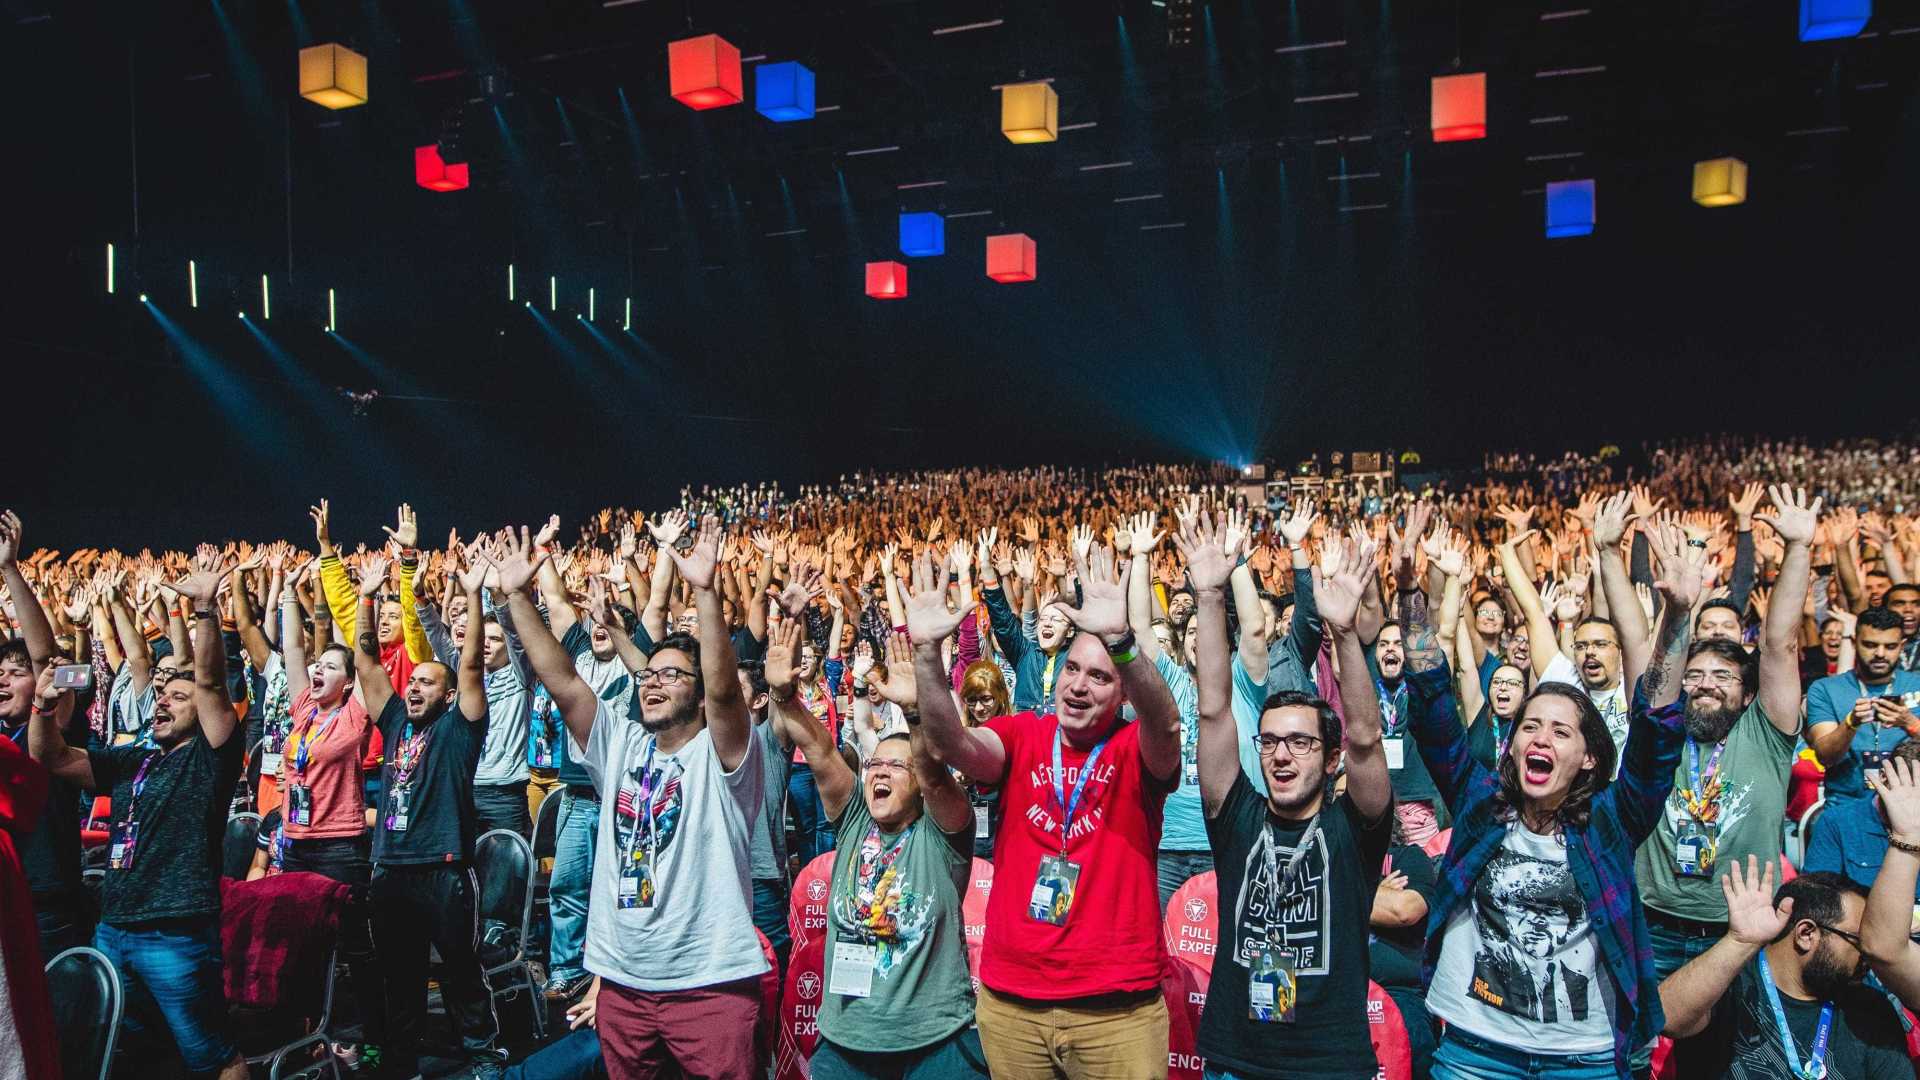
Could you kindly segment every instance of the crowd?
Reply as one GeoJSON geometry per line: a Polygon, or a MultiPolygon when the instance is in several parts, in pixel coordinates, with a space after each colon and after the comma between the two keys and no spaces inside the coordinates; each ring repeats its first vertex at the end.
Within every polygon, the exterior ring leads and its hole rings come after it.
{"type": "Polygon", "coordinates": [[[341,885],[338,948],[359,1037],[321,1050],[366,1076],[408,1076],[449,1057],[477,1076],[765,1077],[761,979],[790,962],[789,897],[799,867],[829,856],[815,1077],[1166,1077],[1170,1063],[1163,924],[1174,893],[1210,875],[1220,923],[1196,1044],[1210,1078],[1375,1077],[1367,1019],[1370,981],[1399,1008],[1418,1077],[1613,1077],[1662,1075],[1861,1080],[1911,1075],[1902,1010],[1920,1002],[1920,721],[1919,451],[1908,443],[1816,445],[1719,440],[1655,447],[1640,474],[1603,455],[1535,462],[1503,454],[1469,482],[1295,501],[1198,466],[859,474],[819,487],[688,488],[667,512],[601,511],[564,539],[560,519],[430,544],[408,505],[388,524],[336,522],[323,499],[297,541],[208,543],[194,552],[28,551],[31,523],[0,515],[6,633],[0,649],[0,902],[6,909],[0,1077],[56,1075],[39,963],[76,944],[100,949],[129,989],[122,1075],[248,1075],[222,975],[223,897],[295,877],[341,885]],[[525,835],[556,799],[544,994],[570,1028],[510,1068],[482,957],[474,844],[495,829],[525,835]],[[247,884],[222,883],[223,841],[235,800],[264,812],[247,884]],[[994,869],[976,965],[961,919],[975,858],[994,869]],[[81,836],[96,795],[111,799],[94,841],[81,836]]]}

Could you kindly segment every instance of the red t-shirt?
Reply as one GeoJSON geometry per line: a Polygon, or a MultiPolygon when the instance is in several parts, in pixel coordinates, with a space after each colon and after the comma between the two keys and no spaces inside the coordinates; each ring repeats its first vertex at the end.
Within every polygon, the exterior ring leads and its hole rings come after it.
{"type": "Polygon", "coordinates": [[[291,839],[325,839],[360,836],[366,831],[361,759],[365,753],[373,724],[365,706],[348,692],[337,713],[314,705],[310,687],[301,687],[288,707],[292,723],[282,757],[282,795],[290,783],[302,783],[310,788],[313,802],[310,825],[297,825],[283,812],[285,834],[291,839]],[[296,767],[297,747],[306,746],[305,770],[296,767]]]}
{"type": "MultiPolygon", "coordinates": [[[[1146,774],[1140,755],[1138,724],[1125,723],[1111,735],[1076,806],[1066,858],[1080,867],[1073,905],[1063,927],[1030,918],[1027,910],[1043,856],[1060,854],[1062,811],[1051,780],[1056,721],[1053,717],[1026,712],[992,719],[984,725],[1001,739],[1007,752],[1007,772],[999,783],[1003,820],[995,842],[995,886],[989,897],[979,978],[994,991],[1040,1000],[1062,1000],[1112,992],[1157,990],[1165,954],[1157,881],[1157,860],[1164,802],[1178,780],[1157,781],[1146,774]]],[[[1064,742],[1061,747],[1063,793],[1069,801],[1089,753],[1064,742]]]]}

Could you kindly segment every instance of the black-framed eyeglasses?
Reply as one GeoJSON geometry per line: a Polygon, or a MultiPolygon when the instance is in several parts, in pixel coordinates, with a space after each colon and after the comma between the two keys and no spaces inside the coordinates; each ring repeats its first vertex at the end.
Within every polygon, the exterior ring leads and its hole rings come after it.
{"type": "Polygon", "coordinates": [[[1263,733],[1250,737],[1261,757],[1274,757],[1282,744],[1286,746],[1290,755],[1297,759],[1313,753],[1323,742],[1319,737],[1295,732],[1284,737],[1263,733]]]}
{"type": "Polygon", "coordinates": [[[1827,924],[1815,923],[1822,931],[1833,933],[1849,943],[1858,951],[1863,951],[1861,938],[1856,934],[1848,932],[1827,924]]]}
{"type": "Polygon", "coordinates": [[[657,681],[662,687],[671,687],[685,680],[694,678],[696,673],[676,667],[669,666],[658,668],[644,668],[634,673],[635,683],[642,685],[657,681]]]}

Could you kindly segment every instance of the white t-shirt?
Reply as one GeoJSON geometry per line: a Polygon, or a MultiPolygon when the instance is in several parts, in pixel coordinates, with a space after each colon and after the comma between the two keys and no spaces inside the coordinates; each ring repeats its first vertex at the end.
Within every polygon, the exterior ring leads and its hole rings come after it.
{"type": "Polygon", "coordinates": [[[725,773],[706,729],[671,755],[652,754],[655,737],[602,701],[582,763],[603,797],[589,907],[584,960],[588,971],[629,988],[655,993],[700,988],[762,975],[768,967],[752,921],[749,852],[752,825],[763,794],[763,756],[751,745],[737,768],[725,773]],[[634,859],[647,860],[654,889],[650,906],[620,907],[622,868],[634,859]],[[648,791],[649,813],[637,813],[643,781],[648,791]]]}
{"type": "Polygon", "coordinates": [[[1586,694],[1600,712],[1612,737],[1616,749],[1614,774],[1617,778],[1624,759],[1624,750],[1630,727],[1627,693],[1624,680],[1611,690],[1596,691],[1586,687],[1576,666],[1564,653],[1556,652],[1540,682],[1545,683],[1561,683],[1573,686],[1586,694]]]}
{"type": "Polygon", "coordinates": [[[1613,1053],[1616,998],[1593,931],[1585,901],[1568,868],[1566,849],[1559,837],[1538,835],[1517,822],[1510,826],[1501,848],[1476,881],[1470,901],[1454,911],[1445,928],[1439,960],[1426,1000],[1429,1013],[1490,1042],[1551,1054],[1613,1053]]]}
{"type": "Polygon", "coordinates": [[[864,764],[872,755],[880,740],[897,735],[904,735],[909,732],[903,712],[898,705],[890,701],[883,701],[873,707],[872,715],[874,723],[847,721],[843,726],[843,735],[846,743],[855,749],[858,760],[864,764]]]}

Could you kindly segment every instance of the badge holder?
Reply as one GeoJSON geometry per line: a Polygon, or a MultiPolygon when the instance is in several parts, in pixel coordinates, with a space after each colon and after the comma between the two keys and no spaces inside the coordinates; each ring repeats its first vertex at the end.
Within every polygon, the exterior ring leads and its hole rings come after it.
{"type": "Polygon", "coordinates": [[[649,909],[654,905],[655,889],[649,869],[639,857],[640,853],[636,852],[635,857],[627,872],[621,875],[618,887],[617,906],[621,909],[649,909]]]}
{"type": "Polygon", "coordinates": [[[1709,879],[1713,877],[1717,850],[1717,838],[1711,830],[1694,820],[1687,820],[1676,829],[1675,842],[1675,873],[1682,877],[1709,879]]]}
{"type": "Polygon", "coordinates": [[[828,988],[829,994],[857,998],[871,997],[873,976],[877,961],[878,946],[856,940],[841,939],[834,943],[831,976],[828,988]]]}
{"type": "Polygon", "coordinates": [[[303,784],[294,784],[289,787],[287,795],[287,813],[283,816],[287,823],[305,827],[311,825],[312,807],[311,789],[303,784]]]}
{"type": "Polygon", "coordinates": [[[1391,770],[1402,770],[1405,766],[1405,736],[1392,736],[1382,739],[1387,766],[1391,770]]]}
{"type": "Polygon", "coordinates": [[[973,807],[974,815],[974,839],[986,839],[989,835],[989,818],[988,809],[984,804],[973,807]]]}
{"type": "Polygon", "coordinates": [[[389,832],[407,832],[410,821],[410,786],[403,786],[394,789],[390,798],[390,806],[386,821],[386,827],[389,832]]]}
{"type": "Polygon", "coordinates": [[[1297,957],[1296,950],[1265,942],[1255,945],[1249,975],[1249,1019],[1264,1023],[1291,1023],[1295,1022],[1296,986],[1295,976],[1297,957]]]}
{"type": "Polygon", "coordinates": [[[108,868],[114,870],[130,870],[133,866],[138,828],[138,821],[127,821],[114,826],[110,834],[108,858],[108,868]]]}
{"type": "Polygon", "coordinates": [[[1032,919],[1058,926],[1064,926],[1073,903],[1081,867],[1059,855],[1048,855],[1041,859],[1035,884],[1030,898],[1028,914],[1032,919]]]}

